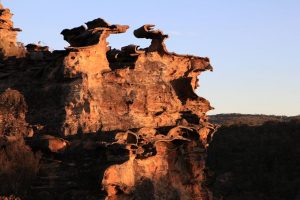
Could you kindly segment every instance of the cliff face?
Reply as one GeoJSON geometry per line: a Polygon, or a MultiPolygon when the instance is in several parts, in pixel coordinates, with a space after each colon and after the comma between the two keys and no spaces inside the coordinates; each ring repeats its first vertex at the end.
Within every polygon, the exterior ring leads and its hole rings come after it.
{"type": "Polygon", "coordinates": [[[4,9],[2,5],[0,5],[0,58],[8,57],[11,56],[20,57],[24,56],[24,50],[21,45],[17,42],[17,32],[22,30],[21,29],[13,27],[13,23],[11,20],[12,14],[11,14],[9,9],[4,9]]]}
{"type": "MultiPolygon", "coordinates": [[[[34,126],[35,141],[47,140],[49,144],[56,143],[48,150],[58,152],[62,149],[66,152],[76,150],[96,150],[100,148],[105,158],[103,165],[107,166],[99,176],[103,178],[101,187],[106,190],[108,199],[209,199],[209,192],[202,184],[205,179],[204,170],[205,166],[206,150],[216,127],[208,122],[206,114],[211,108],[209,102],[203,98],[196,95],[194,91],[198,84],[198,77],[203,71],[212,70],[209,59],[190,55],[180,55],[166,51],[164,40],[168,37],[162,31],[153,29],[154,25],[145,25],[133,32],[137,38],[151,39],[151,45],[145,49],[135,45],[128,45],[119,50],[108,47],[107,38],[111,34],[124,33],[129,27],[125,25],[112,25],[99,18],[72,29],[66,29],[62,31],[63,38],[71,44],[66,50],[49,52],[48,47],[31,44],[27,46],[26,56],[21,57],[14,54],[3,53],[3,57],[0,61],[0,90],[4,91],[8,88],[13,88],[23,94],[28,105],[27,121],[34,126]],[[85,137],[93,133],[100,137],[92,141],[78,140],[78,137],[85,137]],[[57,139],[52,136],[61,136],[67,140],[57,139]],[[121,152],[126,155],[119,156],[117,152],[121,152]],[[109,152],[114,152],[113,160],[109,152]],[[51,136],[43,137],[46,133],[51,136]]],[[[15,36],[11,37],[2,37],[3,44],[10,43],[16,49],[15,36]]],[[[10,17],[1,20],[0,27],[10,23],[10,17]]],[[[7,52],[12,46],[2,45],[0,51],[7,52]]],[[[7,31],[14,33],[10,25],[7,31]]],[[[17,51],[21,51],[23,47],[18,47],[17,51]]]]}

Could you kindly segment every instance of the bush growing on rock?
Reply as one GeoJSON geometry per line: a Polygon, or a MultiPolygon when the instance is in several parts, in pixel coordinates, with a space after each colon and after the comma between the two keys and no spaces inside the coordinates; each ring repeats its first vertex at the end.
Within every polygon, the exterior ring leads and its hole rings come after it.
{"type": "Polygon", "coordinates": [[[37,173],[39,169],[40,154],[34,154],[28,146],[27,146],[22,138],[15,141],[6,143],[6,144],[1,146],[0,149],[0,195],[9,195],[13,194],[18,195],[25,195],[37,173]]]}

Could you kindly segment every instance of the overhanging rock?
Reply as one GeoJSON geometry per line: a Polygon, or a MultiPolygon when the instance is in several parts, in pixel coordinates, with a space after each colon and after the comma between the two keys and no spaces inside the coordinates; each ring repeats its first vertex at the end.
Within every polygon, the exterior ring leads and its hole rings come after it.
{"type": "MultiPolygon", "coordinates": [[[[72,29],[66,29],[62,31],[63,38],[71,45],[62,51],[49,51],[48,47],[33,44],[27,45],[26,55],[2,53],[9,51],[6,46],[0,46],[2,54],[0,61],[0,92],[10,88],[17,90],[24,96],[28,107],[26,118],[27,122],[37,127],[35,134],[47,134],[69,138],[75,135],[82,135],[92,133],[109,135],[110,141],[105,141],[105,146],[110,147],[118,143],[118,148],[127,150],[129,160],[120,164],[111,166],[105,171],[102,182],[102,187],[106,190],[108,199],[144,199],[145,195],[154,199],[209,199],[210,193],[202,184],[205,179],[205,165],[206,151],[216,127],[208,122],[206,114],[212,108],[207,100],[199,96],[194,92],[198,84],[198,77],[202,72],[213,69],[208,58],[189,55],[180,55],[168,52],[164,41],[169,37],[160,30],[155,30],[153,25],[145,25],[133,32],[137,38],[151,39],[151,45],[145,49],[131,44],[120,49],[111,49],[106,40],[110,34],[117,34],[126,32],[129,26],[123,25],[112,25],[99,18],[72,29]]],[[[10,23],[10,14],[6,20],[2,17],[0,23],[1,31],[15,31],[10,23]]],[[[10,37],[2,37],[0,41],[4,44],[12,42],[10,37]]],[[[72,147],[73,143],[62,139],[64,148],[68,146],[72,147]]],[[[8,11],[1,9],[2,16],[8,11]]],[[[16,44],[14,34],[12,44],[16,44]]],[[[54,140],[50,135],[45,138],[54,140]]],[[[99,144],[95,141],[93,148],[99,144]]]]}

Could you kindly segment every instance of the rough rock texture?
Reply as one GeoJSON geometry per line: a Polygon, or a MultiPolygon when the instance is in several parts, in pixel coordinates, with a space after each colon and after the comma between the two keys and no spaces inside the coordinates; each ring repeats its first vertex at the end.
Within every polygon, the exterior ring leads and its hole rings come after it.
{"type": "Polygon", "coordinates": [[[0,5],[0,58],[3,58],[12,56],[19,57],[23,57],[25,53],[24,49],[19,42],[18,44],[17,41],[17,32],[21,31],[21,29],[13,27],[13,23],[11,20],[12,14],[11,14],[9,9],[4,9],[2,5],[0,5]]]}
{"type": "Polygon", "coordinates": [[[31,134],[32,130],[29,126],[25,119],[25,115],[27,111],[27,107],[26,103],[22,94],[15,90],[7,89],[4,93],[0,94],[0,137],[5,136],[27,136],[31,134]]]}
{"type": "Polygon", "coordinates": [[[170,130],[166,136],[160,132],[154,130],[144,129],[140,129],[137,134],[129,133],[125,133],[125,142],[130,151],[129,160],[121,165],[114,165],[108,168],[104,174],[103,185],[108,193],[109,199],[209,199],[209,192],[201,185],[205,179],[203,171],[205,167],[205,149],[203,144],[199,140],[198,132],[185,127],[175,127],[170,130]],[[136,136],[135,138],[131,136],[136,136]]]}
{"type": "Polygon", "coordinates": [[[153,39],[150,48],[140,49],[136,46],[130,45],[119,50],[110,50],[105,39],[112,33],[120,33],[125,31],[129,26],[111,25],[104,26],[77,33],[80,27],[63,31],[64,38],[76,47],[69,47],[64,51],[50,53],[45,47],[33,47],[33,45],[27,45],[29,55],[24,59],[4,61],[1,74],[4,81],[0,85],[0,89],[11,87],[19,90],[24,94],[29,106],[28,120],[32,124],[41,124],[46,132],[51,132],[65,136],[77,134],[78,132],[87,133],[100,131],[125,130],[132,128],[151,127],[174,126],[184,115],[196,115],[202,122],[206,120],[205,113],[212,108],[206,100],[197,96],[193,91],[197,85],[197,77],[201,72],[211,68],[208,58],[204,58],[187,55],[180,55],[168,53],[165,49],[163,42],[165,36],[159,31],[147,31],[160,35],[163,39],[153,39]],[[84,46],[78,47],[79,44],[93,46],[84,46]]]}
{"type": "MultiPolygon", "coordinates": [[[[154,25],[145,25],[134,31],[136,38],[151,39],[151,45],[145,49],[135,45],[124,46],[121,50],[109,48],[106,40],[110,34],[124,33],[129,27],[125,25],[112,25],[99,18],[72,29],[65,29],[61,33],[71,46],[62,51],[49,52],[49,48],[34,44],[27,45],[26,56],[22,58],[12,54],[4,54],[5,59],[0,59],[0,91],[12,88],[23,94],[28,105],[26,119],[34,128],[34,138],[27,139],[32,148],[56,155],[59,154],[59,162],[72,162],[76,167],[69,170],[70,176],[62,174],[66,168],[59,164],[52,175],[47,175],[47,181],[38,181],[33,190],[37,190],[36,194],[53,191],[59,194],[67,189],[66,197],[52,197],[65,199],[80,198],[80,194],[68,191],[72,188],[105,189],[108,199],[208,199],[212,197],[204,185],[206,150],[216,127],[207,121],[206,112],[212,108],[207,100],[196,95],[194,91],[198,85],[198,76],[204,71],[212,69],[208,58],[171,53],[167,51],[164,42],[167,37],[162,31],[153,29],[154,25]],[[83,168],[89,167],[86,177],[94,176],[103,180],[101,186],[90,180],[84,185],[73,174],[82,175],[82,170],[75,169],[84,163],[83,168]],[[78,152],[85,152],[82,158],[92,158],[87,163],[80,159],[78,152]],[[65,176],[76,185],[63,184],[65,176]],[[94,139],[91,133],[97,134],[94,139]],[[60,136],[65,138],[58,138],[52,136],[60,136]]],[[[9,37],[3,37],[3,43],[14,44],[9,37]]],[[[49,160],[42,161],[42,168],[49,168],[49,160]]],[[[0,22],[5,27],[10,17],[0,22]]],[[[1,52],[6,52],[8,47],[0,46],[1,52]]]]}

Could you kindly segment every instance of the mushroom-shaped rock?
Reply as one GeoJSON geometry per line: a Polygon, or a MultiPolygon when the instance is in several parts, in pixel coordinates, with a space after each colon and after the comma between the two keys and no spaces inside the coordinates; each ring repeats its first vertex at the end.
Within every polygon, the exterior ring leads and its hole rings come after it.
{"type": "Polygon", "coordinates": [[[126,46],[121,48],[122,53],[126,54],[124,55],[133,56],[138,56],[138,55],[143,53],[146,51],[139,49],[139,46],[131,44],[131,45],[126,46]]]}
{"type": "Polygon", "coordinates": [[[108,27],[111,25],[103,19],[102,18],[98,18],[96,19],[95,19],[86,23],[84,24],[86,24],[88,29],[92,29],[102,27],[108,27]]]}
{"type": "Polygon", "coordinates": [[[135,37],[140,38],[152,39],[152,41],[150,47],[146,50],[149,52],[157,51],[158,52],[161,54],[168,53],[165,46],[164,41],[167,37],[168,39],[168,35],[166,35],[160,30],[154,30],[155,25],[150,24],[146,24],[139,28],[134,31],[134,33],[135,37]]]}
{"type": "Polygon", "coordinates": [[[90,21],[81,26],[73,28],[74,29],[64,29],[61,33],[64,37],[65,40],[73,47],[82,47],[94,45],[99,43],[102,35],[104,36],[103,40],[104,39],[110,35],[108,34],[122,33],[126,32],[126,30],[130,27],[126,25],[111,25],[104,20],[100,18],[99,18],[92,21],[90,21]]]}
{"type": "Polygon", "coordinates": [[[139,28],[134,31],[134,35],[138,38],[155,39],[161,39],[168,38],[168,35],[162,34],[164,33],[160,30],[154,30],[155,25],[150,24],[146,24],[139,28]]]}

